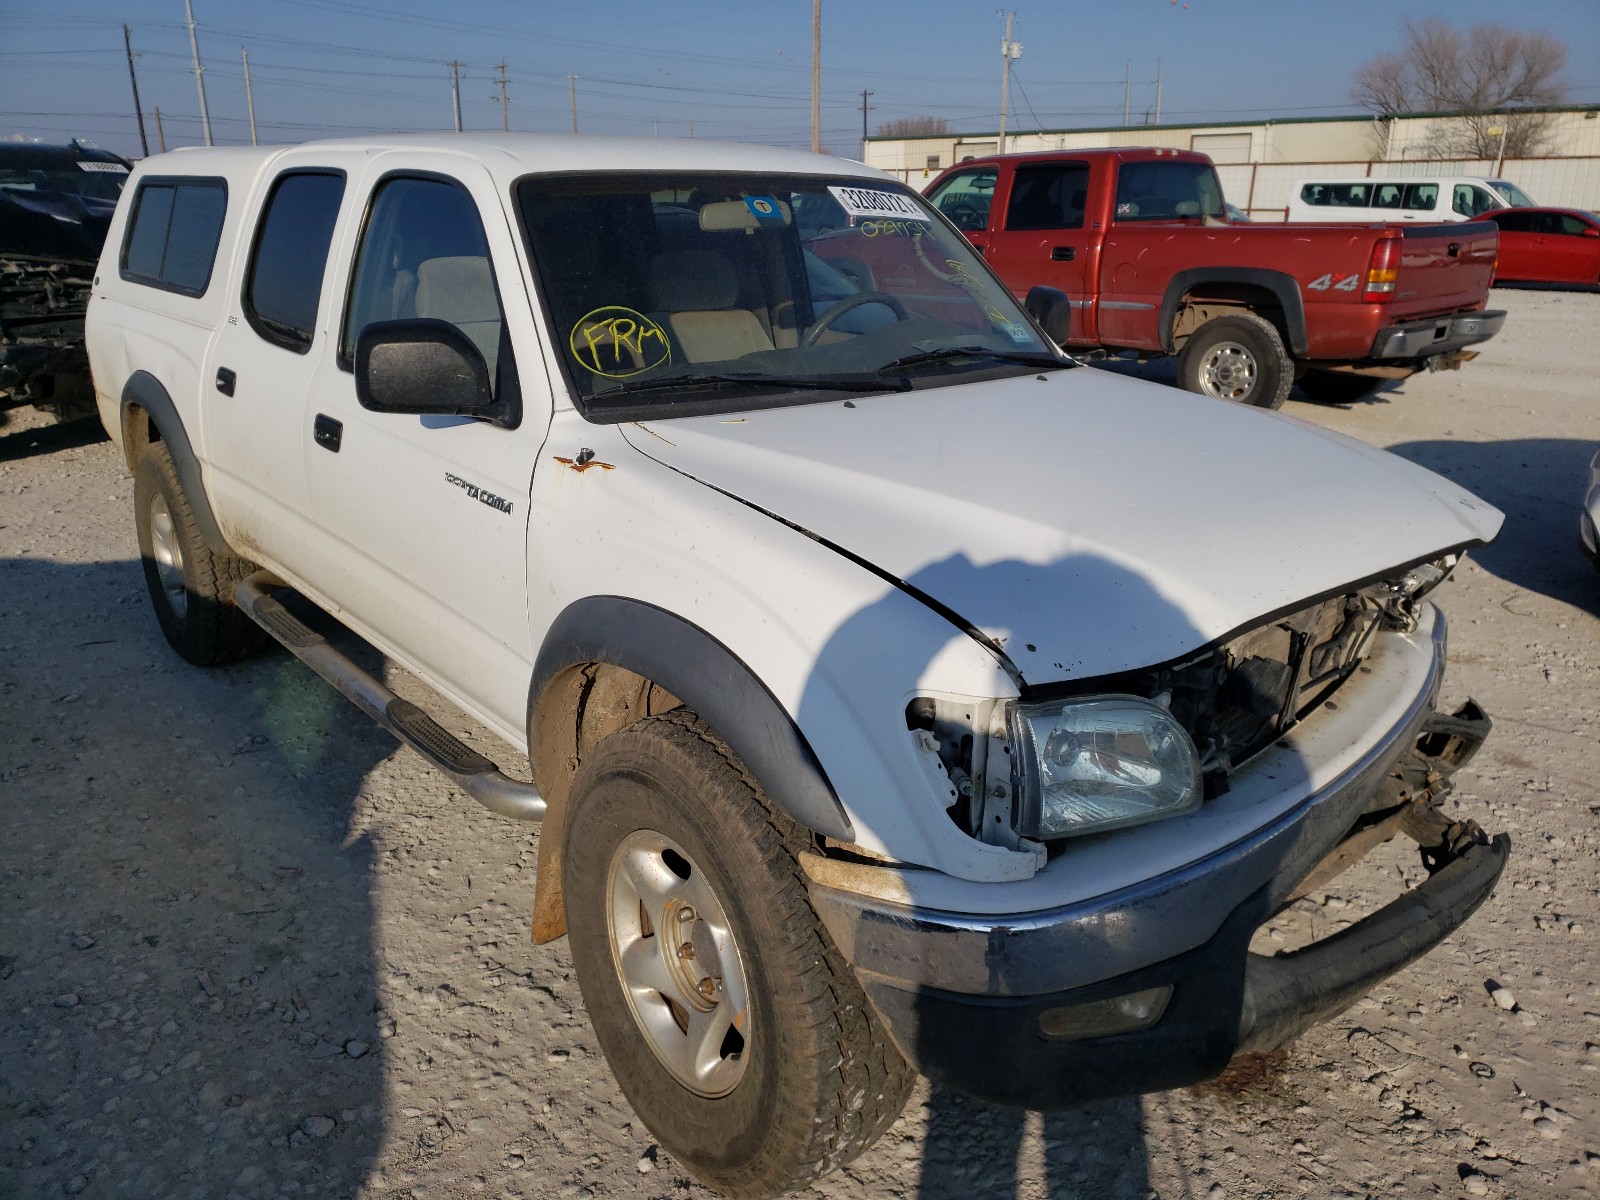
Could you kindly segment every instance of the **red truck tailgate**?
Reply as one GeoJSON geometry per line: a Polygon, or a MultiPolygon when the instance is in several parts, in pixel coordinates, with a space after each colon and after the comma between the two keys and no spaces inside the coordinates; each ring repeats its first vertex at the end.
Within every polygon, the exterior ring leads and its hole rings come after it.
{"type": "Polygon", "coordinates": [[[1498,247],[1498,227],[1489,222],[1420,226],[1398,226],[1403,242],[1394,298],[1384,306],[1392,321],[1482,307],[1491,281],[1498,247]]]}

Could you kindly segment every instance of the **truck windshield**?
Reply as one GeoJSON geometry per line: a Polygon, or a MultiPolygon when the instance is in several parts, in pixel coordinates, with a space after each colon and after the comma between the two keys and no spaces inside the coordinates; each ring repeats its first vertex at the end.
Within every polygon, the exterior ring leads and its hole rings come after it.
{"type": "Polygon", "coordinates": [[[1512,207],[1536,207],[1536,202],[1525,192],[1516,185],[1506,180],[1498,179],[1488,181],[1491,187],[1512,207]]]}
{"type": "Polygon", "coordinates": [[[515,188],[518,206],[543,295],[578,406],[591,420],[631,419],[643,407],[654,417],[836,399],[831,393],[934,387],[988,373],[1012,373],[1067,366],[969,246],[914,193],[885,179],[699,174],[526,177],[515,188]]]}
{"type": "Polygon", "coordinates": [[[1185,160],[1156,160],[1123,163],[1118,172],[1115,212],[1116,223],[1191,219],[1226,220],[1223,192],[1213,167],[1208,163],[1185,160]]]}

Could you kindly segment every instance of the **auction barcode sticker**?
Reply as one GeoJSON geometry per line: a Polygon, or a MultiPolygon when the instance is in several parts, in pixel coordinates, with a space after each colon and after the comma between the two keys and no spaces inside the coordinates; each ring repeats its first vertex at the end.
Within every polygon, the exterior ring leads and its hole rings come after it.
{"type": "Polygon", "coordinates": [[[87,172],[128,174],[127,168],[119,163],[96,161],[80,161],[76,164],[80,169],[87,172]]]}
{"type": "Polygon", "coordinates": [[[930,221],[931,217],[910,199],[900,193],[857,187],[831,186],[827,189],[849,215],[862,218],[894,218],[930,221]]]}

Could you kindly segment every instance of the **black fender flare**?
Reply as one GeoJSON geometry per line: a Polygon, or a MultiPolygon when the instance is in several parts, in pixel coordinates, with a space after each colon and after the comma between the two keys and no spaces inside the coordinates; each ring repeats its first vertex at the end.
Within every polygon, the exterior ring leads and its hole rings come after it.
{"type": "Polygon", "coordinates": [[[529,700],[529,728],[545,688],[563,669],[593,661],[622,667],[659,685],[703,717],[752,771],[774,803],[799,824],[815,833],[847,842],[855,841],[854,829],[818,759],[789,714],[758,677],[739,657],[705,630],[661,608],[635,599],[606,595],[581,598],[562,611],[548,631],[535,661],[529,700]]]}
{"type": "Polygon", "coordinates": [[[1229,267],[1200,267],[1177,272],[1169,282],[1158,312],[1158,328],[1163,348],[1168,354],[1173,352],[1173,328],[1182,298],[1196,286],[1211,283],[1236,284],[1261,288],[1272,293],[1283,313],[1290,356],[1303,359],[1307,346],[1306,323],[1303,297],[1297,280],[1285,273],[1261,268],[1229,267]]]}
{"type": "Polygon", "coordinates": [[[123,388],[119,409],[124,451],[130,470],[134,469],[136,449],[130,445],[128,416],[132,407],[137,406],[144,409],[173,462],[201,535],[213,551],[237,557],[220,530],[204,486],[200,466],[175,405],[163,384],[150,373],[140,370],[130,376],[123,388]]]}

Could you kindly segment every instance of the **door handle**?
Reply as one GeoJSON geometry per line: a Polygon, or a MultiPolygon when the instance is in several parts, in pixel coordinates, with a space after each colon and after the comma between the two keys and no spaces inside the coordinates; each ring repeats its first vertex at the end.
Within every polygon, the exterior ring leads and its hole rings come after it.
{"type": "Polygon", "coordinates": [[[231,368],[219,367],[216,374],[215,381],[216,389],[221,393],[228,396],[234,396],[236,381],[236,374],[231,368]]]}
{"type": "Polygon", "coordinates": [[[318,413],[315,418],[313,436],[316,444],[334,453],[340,452],[342,440],[342,421],[318,413]]]}
{"type": "Polygon", "coordinates": [[[1074,261],[1076,256],[1076,248],[1072,246],[1057,246],[1052,249],[1051,255],[1052,261],[1067,262],[1074,261]]]}

